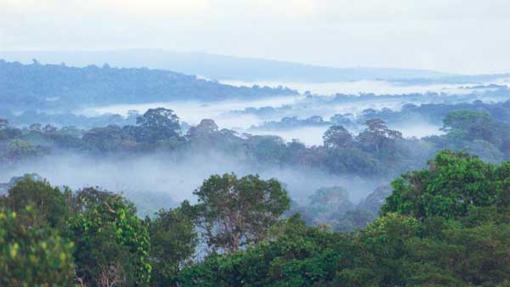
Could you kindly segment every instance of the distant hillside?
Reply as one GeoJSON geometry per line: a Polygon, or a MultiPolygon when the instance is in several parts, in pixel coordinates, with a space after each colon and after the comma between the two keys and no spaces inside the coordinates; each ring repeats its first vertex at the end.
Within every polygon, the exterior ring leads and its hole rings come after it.
{"type": "Polygon", "coordinates": [[[251,98],[294,94],[295,92],[286,88],[242,87],[235,87],[201,79],[195,77],[173,72],[143,68],[112,68],[106,65],[102,67],[90,66],[79,68],[62,65],[42,65],[36,62],[29,65],[7,62],[0,60],[0,102],[2,110],[10,108],[18,110],[52,108],[57,109],[64,109],[83,106],[125,103],[142,103],[162,101],[187,100],[216,101],[215,100],[251,98]]]}
{"type": "Polygon", "coordinates": [[[43,63],[59,64],[63,62],[73,66],[101,65],[105,63],[119,67],[145,67],[170,70],[188,74],[199,75],[212,79],[223,80],[231,80],[254,81],[259,80],[313,82],[323,82],[369,80],[388,80],[437,79],[453,75],[433,71],[413,69],[373,68],[339,68],[309,65],[272,60],[249,58],[242,58],[201,53],[187,53],[158,50],[120,50],[118,51],[104,51],[54,52],[50,51],[28,52],[0,52],[0,58],[12,61],[20,61],[26,63],[31,63],[32,59],[36,59],[43,63]]]}

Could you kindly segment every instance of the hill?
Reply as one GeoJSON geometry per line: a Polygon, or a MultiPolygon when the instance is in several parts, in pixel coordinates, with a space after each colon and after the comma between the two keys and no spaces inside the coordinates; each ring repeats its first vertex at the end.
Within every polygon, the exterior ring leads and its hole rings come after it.
{"type": "Polygon", "coordinates": [[[0,61],[0,101],[5,109],[11,108],[18,111],[24,109],[66,109],[94,105],[140,103],[185,100],[215,101],[229,99],[251,99],[261,97],[295,94],[292,90],[284,88],[250,87],[236,87],[222,84],[179,73],[169,71],[144,68],[113,68],[107,65],[99,66],[88,66],[80,68],[63,65],[43,65],[35,61],[31,64],[27,65],[15,62],[0,61]]]}
{"type": "Polygon", "coordinates": [[[45,63],[59,64],[63,62],[74,66],[101,65],[105,63],[119,67],[146,67],[176,71],[188,74],[199,75],[212,79],[223,80],[262,81],[328,82],[343,81],[374,80],[403,80],[420,79],[435,80],[453,75],[429,70],[385,68],[368,68],[364,67],[342,68],[312,65],[281,61],[253,58],[245,58],[194,52],[175,52],[163,50],[151,50],[133,49],[131,50],[99,51],[52,51],[0,52],[0,57],[12,61],[20,61],[29,64],[33,58],[45,63]]]}

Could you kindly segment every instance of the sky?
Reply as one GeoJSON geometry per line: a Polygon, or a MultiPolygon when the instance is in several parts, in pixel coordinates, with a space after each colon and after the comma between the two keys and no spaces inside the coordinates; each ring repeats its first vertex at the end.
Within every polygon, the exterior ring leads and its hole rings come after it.
{"type": "Polygon", "coordinates": [[[510,72],[510,38],[507,31],[510,26],[510,0],[504,0],[0,0],[0,50],[93,50],[141,48],[202,52],[236,56],[264,58],[341,67],[387,67],[428,69],[458,73],[477,73],[510,72]]]}

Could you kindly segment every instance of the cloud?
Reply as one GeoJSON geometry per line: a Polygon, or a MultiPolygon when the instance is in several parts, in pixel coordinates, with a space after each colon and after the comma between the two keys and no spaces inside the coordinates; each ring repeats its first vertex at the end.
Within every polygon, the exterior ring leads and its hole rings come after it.
{"type": "Polygon", "coordinates": [[[384,66],[424,68],[466,73],[507,71],[510,66],[510,58],[506,55],[510,47],[510,38],[502,36],[504,29],[510,25],[510,1],[504,0],[483,1],[473,0],[280,0],[90,0],[0,0],[0,48],[4,50],[23,49],[100,49],[133,48],[161,48],[174,50],[197,51],[243,56],[272,58],[335,66],[384,66]]]}

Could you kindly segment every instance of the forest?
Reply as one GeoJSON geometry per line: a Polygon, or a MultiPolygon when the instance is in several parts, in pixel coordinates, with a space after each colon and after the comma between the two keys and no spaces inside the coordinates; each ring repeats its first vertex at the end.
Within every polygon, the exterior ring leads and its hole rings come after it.
{"type": "Polygon", "coordinates": [[[264,97],[274,95],[293,95],[295,91],[283,88],[275,89],[264,87],[237,87],[226,85],[189,75],[163,70],[153,70],[146,68],[122,68],[110,67],[107,63],[100,67],[93,65],[81,68],[67,66],[63,63],[58,65],[41,64],[35,58],[31,64],[27,65],[16,62],[10,62],[0,59],[0,99],[2,103],[1,110],[10,111],[27,111],[41,110],[64,111],[92,104],[99,105],[121,103],[132,103],[165,101],[171,99],[176,100],[194,100],[209,101],[225,99],[264,97]]]}
{"type": "Polygon", "coordinates": [[[464,153],[441,151],[430,160],[425,168],[405,173],[392,181],[392,191],[381,207],[376,219],[364,227],[351,232],[335,232],[326,225],[307,226],[298,212],[290,212],[291,200],[283,185],[276,179],[264,180],[254,175],[239,177],[234,174],[212,175],[192,192],[196,200],[182,202],[178,207],[162,209],[144,218],[137,216],[135,205],[121,195],[94,188],[87,188],[75,191],[53,186],[48,182],[29,175],[15,179],[0,201],[0,269],[2,286],[305,286],[508,286],[510,282],[509,246],[510,230],[510,162],[491,164],[464,153]]]}
{"type": "Polygon", "coordinates": [[[442,0],[429,1],[411,0],[278,0],[106,0],[68,1],[0,0],[0,287],[464,287],[510,287],[510,40],[504,27],[510,27],[510,0],[442,0]]]}
{"type": "MultiPolygon", "coordinates": [[[[177,203],[171,198],[160,198],[157,206],[145,206],[143,214],[138,210],[140,197],[131,200],[123,194],[109,191],[99,187],[86,187],[75,190],[65,186],[55,186],[36,174],[26,174],[0,186],[0,269],[2,286],[202,286],[509,286],[509,271],[510,162],[504,162],[510,155],[510,129],[506,115],[489,105],[482,109],[448,109],[442,122],[443,135],[420,138],[405,138],[399,131],[390,129],[381,118],[366,119],[362,131],[355,135],[340,125],[332,125],[325,131],[321,146],[307,146],[297,141],[286,142],[277,136],[256,136],[219,128],[213,120],[205,119],[195,126],[184,127],[175,113],[167,108],[153,108],[135,118],[135,123],[85,129],[38,124],[22,127],[11,126],[6,119],[0,121],[0,159],[5,168],[68,152],[94,158],[115,157],[132,157],[154,153],[181,156],[188,154],[219,152],[233,154],[242,161],[255,165],[320,169],[329,174],[349,174],[366,178],[393,178],[390,185],[381,185],[355,204],[343,186],[320,187],[306,202],[296,202],[282,182],[275,178],[265,179],[255,174],[239,175],[234,173],[212,174],[192,190],[192,198],[177,203]]],[[[423,107],[406,107],[401,113],[411,110],[428,111],[432,109],[423,107]]]]}

